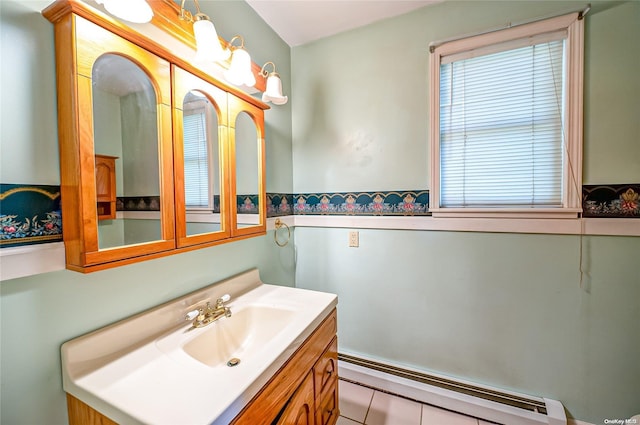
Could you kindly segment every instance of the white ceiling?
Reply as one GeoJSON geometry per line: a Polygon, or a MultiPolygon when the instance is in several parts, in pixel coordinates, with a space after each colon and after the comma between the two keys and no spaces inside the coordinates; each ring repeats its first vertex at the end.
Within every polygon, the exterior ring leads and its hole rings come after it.
{"type": "MultiPolygon", "coordinates": [[[[425,6],[441,2],[446,0],[245,0],[272,29],[291,47],[301,45],[315,40],[369,24],[387,18],[400,15],[425,6]]],[[[30,0],[23,2],[27,8],[39,11],[52,2],[52,0],[30,0]]]]}
{"type": "Polygon", "coordinates": [[[387,18],[403,14],[418,8],[443,1],[444,0],[245,0],[275,32],[290,46],[298,46],[315,40],[369,24],[387,18]]]}

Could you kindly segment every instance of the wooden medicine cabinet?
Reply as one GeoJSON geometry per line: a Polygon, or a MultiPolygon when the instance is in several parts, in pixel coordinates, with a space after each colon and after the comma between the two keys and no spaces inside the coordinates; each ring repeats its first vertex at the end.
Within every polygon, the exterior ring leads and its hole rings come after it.
{"type": "Polygon", "coordinates": [[[98,220],[116,219],[116,167],[115,162],[117,157],[95,154],[95,161],[96,188],[97,204],[97,210],[98,220]]]}
{"type": "MultiPolygon", "coordinates": [[[[264,111],[268,106],[247,94],[220,82],[185,59],[193,56],[193,50],[185,44],[183,52],[168,49],[80,0],[58,0],[42,12],[53,23],[55,29],[63,234],[68,269],[90,272],[266,233],[265,153],[264,148],[264,111]]],[[[152,8],[167,8],[167,2],[152,2],[152,8]]]]}

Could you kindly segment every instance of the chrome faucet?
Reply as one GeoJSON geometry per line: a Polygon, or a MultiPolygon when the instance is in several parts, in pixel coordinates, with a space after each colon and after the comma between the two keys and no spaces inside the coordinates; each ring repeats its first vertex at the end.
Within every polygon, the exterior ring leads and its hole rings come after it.
{"type": "Polygon", "coordinates": [[[192,320],[192,328],[198,328],[203,327],[210,324],[224,316],[229,318],[232,314],[230,308],[223,305],[230,300],[230,294],[226,294],[216,300],[215,307],[212,307],[210,302],[207,302],[206,306],[191,311],[186,314],[185,320],[192,320]]]}

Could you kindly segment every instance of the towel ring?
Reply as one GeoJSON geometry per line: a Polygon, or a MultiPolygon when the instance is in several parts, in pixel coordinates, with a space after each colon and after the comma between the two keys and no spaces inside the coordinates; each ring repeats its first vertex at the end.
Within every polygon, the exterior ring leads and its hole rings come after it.
{"type": "Polygon", "coordinates": [[[281,247],[283,247],[287,245],[291,237],[291,232],[289,226],[278,218],[275,222],[274,240],[277,245],[281,247]],[[283,226],[286,227],[287,231],[287,237],[286,241],[282,243],[278,241],[277,234],[277,230],[283,227],[283,226]]]}

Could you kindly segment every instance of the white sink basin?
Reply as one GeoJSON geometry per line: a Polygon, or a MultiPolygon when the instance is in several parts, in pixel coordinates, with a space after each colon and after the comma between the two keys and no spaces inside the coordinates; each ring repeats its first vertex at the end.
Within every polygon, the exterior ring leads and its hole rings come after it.
{"type": "MultiPolygon", "coordinates": [[[[236,311],[232,306],[232,317],[223,317],[211,324],[201,329],[192,329],[188,332],[195,334],[192,338],[187,337],[180,340],[184,352],[195,359],[210,367],[227,366],[227,362],[233,358],[243,360],[260,353],[279,334],[285,331],[295,316],[295,310],[256,305],[250,305],[236,311]]],[[[164,340],[158,343],[162,348],[164,340]]]]}
{"type": "Polygon", "coordinates": [[[335,307],[338,298],[333,294],[263,284],[256,269],[220,283],[213,285],[130,318],[65,343],[62,347],[63,386],[65,391],[117,422],[131,424],[228,424],[257,393],[335,307]],[[206,327],[193,329],[184,319],[185,313],[208,301],[213,302],[225,293],[231,294],[231,301],[226,305],[232,310],[232,317],[223,317],[206,327]],[[240,363],[233,368],[226,365],[231,358],[240,358],[240,363]]]}

